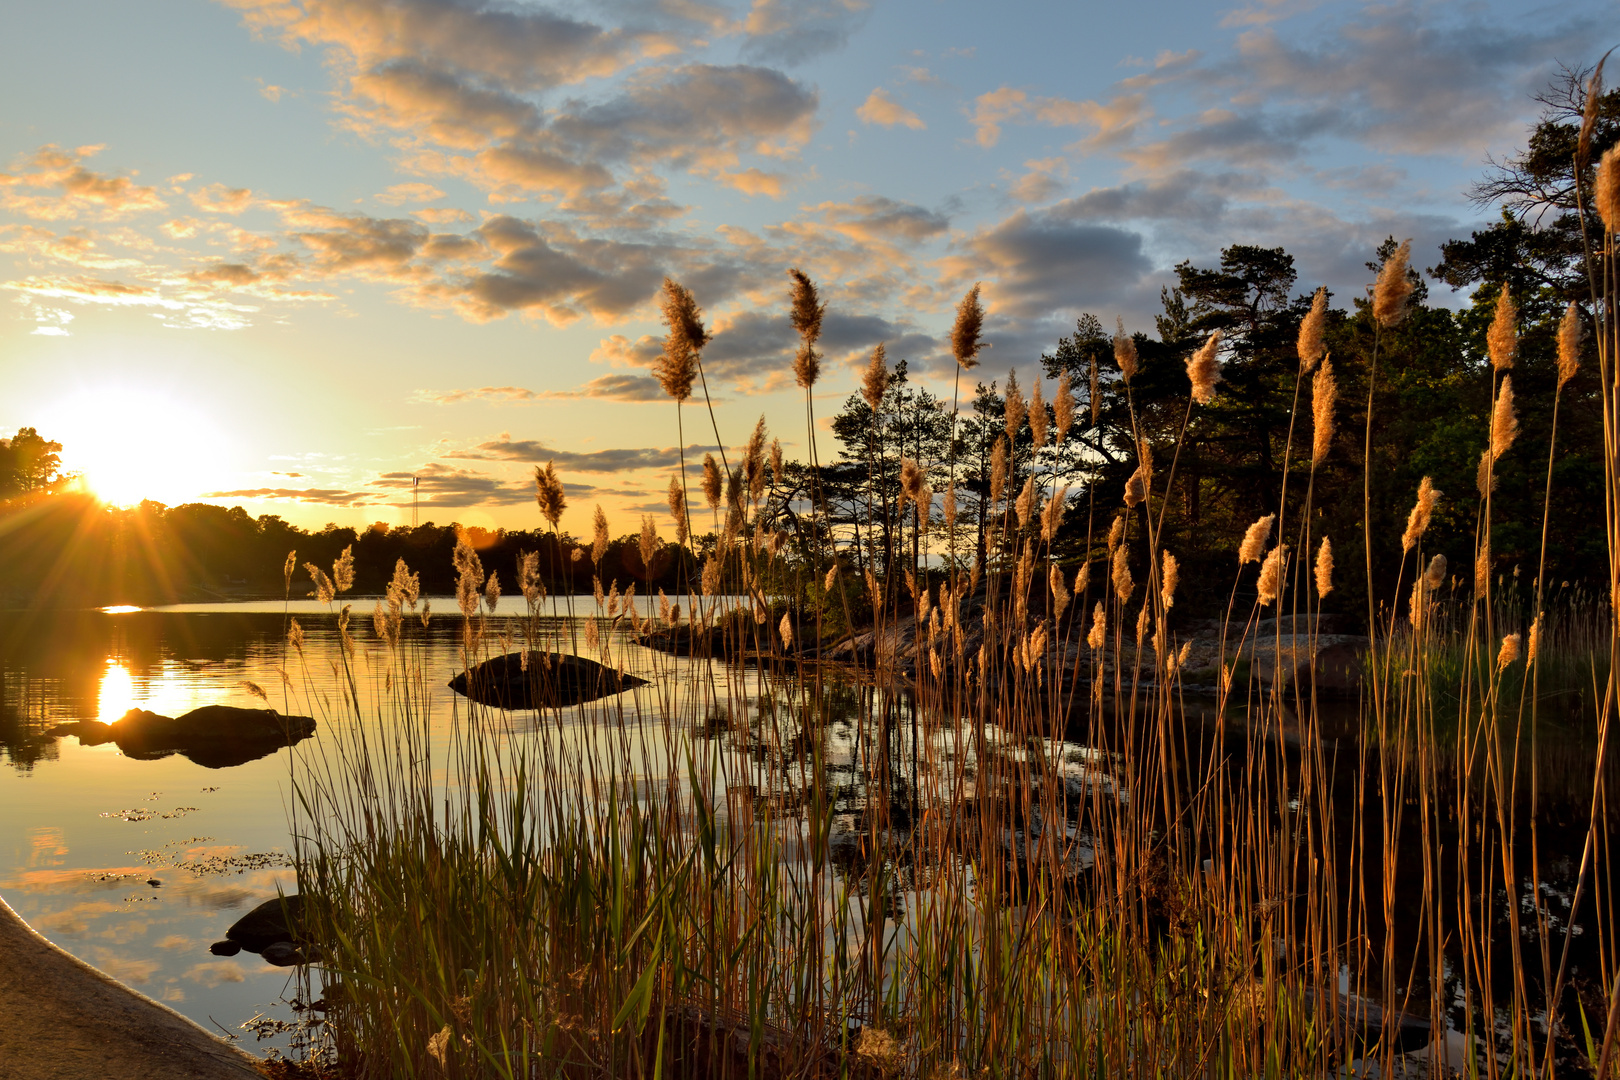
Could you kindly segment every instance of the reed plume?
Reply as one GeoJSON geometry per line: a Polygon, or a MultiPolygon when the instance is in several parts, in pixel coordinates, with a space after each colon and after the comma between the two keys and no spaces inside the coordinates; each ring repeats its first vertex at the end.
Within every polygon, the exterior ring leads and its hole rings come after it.
{"type": "Polygon", "coordinates": [[[595,508],[594,518],[593,541],[591,557],[591,562],[599,568],[609,545],[608,524],[605,514],[598,503],[595,508]]]}
{"type": "Polygon", "coordinates": [[[1035,448],[1038,449],[1046,446],[1048,429],[1048,417],[1043,399],[1040,381],[1038,377],[1032,386],[1028,409],[1028,418],[1035,448]]]}
{"type": "Polygon", "coordinates": [[[1497,672],[1501,671],[1519,659],[1521,650],[1521,635],[1517,632],[1503,637],[1496,664],[1497,672]]]}
{"type": "Polygon", "coordinates": [[[1276,514],[1267,514],[1249,526],[1239,548],[1239,566],[1251,562],[1260,562],[1264,555],[1275,519],[1276,514]]]}
{"type": "Polygon", "coordinates": [[[778,628],[784,650],[791,648],[793,639],[793,632],[790,617],[788,613],[784,613],[778,628]]]}
{"type": "Polygon", "coordinates": [[[1425,476],[1420,481],[1417,499],[1413,508],[1410,512],[1407,525],[1402,537],[1403,552],[1410,551],[1422,537],[1429,526],[1434,507],[1444,493],[1434,488],[1431,477],[1425,476]]]}
{"type": "Polygon", "coordinates": [[[1424,576],[1428,588],[1432,591],[1438,591],[1444,584],[1448,568],[1448,561],[1445,555],[1437,553],[1432,558],[1424,576]]]}
{"type": "Polygon", "coordinates": [[[1507,452],[1519,434],[1519,425],[1513,406],[1513,394],[1511,377],[1505,375],[1492,414],[1491,437],[1491,454],[1493,461],[1498,460],[1507,452]]]}
{"type": "Polygon", "coordinates": [[[749,496],[753,500],[757,501],[764,490],[766,479],[765,463],[766,431],[765,418],[762,413],[745,447],[743,470],[749,496]]]}
{"type": "Polygon", "coordinates": [[[464,532],[458,532],[458,538],[453,557],[453,563],[457,576],[457,603],[464,616],[469,618],[476,614],[484,579],[484,572],[479,557],[472,547],[464,532]]]}
{"type": "Polygon", "coordinates": [[[948,485],[943,502],[943,515],[945,527],[947,531],[953,530],[957,520],[958,510],[955,485],[953,481],[948,485]]]}
{"type": "Polygon", "coordinates": [[[779,439],[773,438],[770,450],[770,463],[773,483],[778,486],[782,484],[784,462],[781,445],[779,439]]]}
{"type": "Polygon", "coordinates": [[[1107,623],[1105,609],[1103,603],[1099,601],[1095,605],[1093,617],[1093,622],[1087,637],[1087,643],[1093,652],[1100,652],[1106,641],[1107,623]]]}
{"type": "Polygon", "coordinates": [[[1034,511],[1036,499],[1034,475],[1032,474],[1026,478],[1026,482],[1016,500],[1015,508],[1021,529],[1025,528],[1034,511]]]}
{"type": "Polygon", "coordinates": [[[1373,311],[1379,324],[1387,328],[1397,325],[1404,319],[1413,285],[1408,276],[1411,241],[1406,239],[1386,260],[1380,270],[1374,289],[1373,311]]]}
{"type": "Polygon", "coordinates": [[[921,490],[923,475],[918,463],[914,458],[901,457],[899,480],[899,492],[897,512],[903,513],[908,499],[914,499],[921,490]]]}
{"type": "Polygon", "coordinates": [[[1016,370],[1010,370],[1005,393],[1005,429],[1009,447],[1015,447],[1018,428],[1023,423],[1027,410],[1026,403],[1016,378],[1016,370]]]}
{"type": "MultiPolygon", "coordinates": [[[[519,589],[527,604],[533,605],[545,596],[545,590],[540,578],[539,569],[539,551],[521,553],[517,561],[519,589]]],[[[396,566],[396,581],[406,566],[402,558],[396,566]]],[[[389,595],[392,602],[394,586],[390,585],[389,595]]]]}
{"type": "Polygon", "coordinates": [[[1116,363],[1122,373],[1125,382],[1129,383],[1139,369],[1139,360],[1134,338],[1126,334],[1122,318],[1116,318],[1116,333],[1112,340],[1113,349],[1116,363]]]}
{"type": "Polygon", "coordinates": [[[1053,600],[1054,621],[1060,623],[1071,598],[1064,576],[1060,568],[1055,563],[1050,567],[1049,576],[1049,587],[1053,600]]]}
{"type": "Polygon", "coordinates": [[[1620,230],[1620,145],[1616,145],[1605,152],[1600,160],[1593,186],[1593,202],[1606,230],[1612,233],[1620,230]]]}
{"type": "Polygon", "coordinates": [[[567,505],[562,482],[556,472],[553,461],[549,461],[545,467],[535,466],[534,473],[537,504],[543,516],[556,529],[567,505]]]}
{"type": "Polygon", "coordinates": [[[1528,639],[1526,653],[1526,663],[1530,664],[1536,661],[1539,649],[1539,642],[1543,621],[1543,612],[1538,612],[1531,624],[1528,634],[1528,639]]]}
{"type": "Polygon", "coordinates": [[[1124,489],[1123,500],[1128,509],[1133,509],[1146,499],[1147,494],[1140,463],[1137,468],[1128,479],[1124,489]]]}
{"type": "Polygon", "coordinates": [[[312,563],[307,562],[303,565],[311,578],[314,588],[315,596],[319,602],[328,604],[333,601],[335,594],[335,587],[330,577],[322,570],[312,563]]]}
{"type": "Polygon", "coordinates": [[[1481,451],[1476,470],[1476,488],[1481,499],[1485,499],[1496,488],[1498,481],[1491,468],[1492,460],[1490,448],[1481,451]]]}
{"type": "Polygon", "coordinates": [[[1166,550],[1162,556],[1161,583],[1161,599],[1163,606],[1167,610],[1173,606],[1175,598],[1175,592],[1179,582],[1179,562],[1173,554],[1166,550]]]}
{"type": "Polygon", "coordinates": [[[1134,591],[1135,584],[1130,572],[1125,546],[1114,549],[1111,567],[1111,581],[1116,595],[1122,605],[1128,603],[1134,591]]]}
{"type": "Polygon", "coordinates": [[[1124,515],[1115,516],[1108,535],[1107,548],[1111,556],[1119,546],[1123,538],[1126,524],[1124,515]]]}
{"type": "Polygon", "coordinates": [[[1006,442],[1002,437],[998,436],[992,450],[990,494],[990,503],[993,507],[1001,502],[1008,474],[1006,442]]]}
{"type": "Polygon", "coordinates": [[[1276,600],[1281,590],[1283,580],[1288,548],[1287,544],[1279,544],[1268,553],[1263,562],[1257,583],[1258,601],[1263,606],[1268,606],[1276,600]]]}
{"type": "Polygon", "coordinates": [[[1421,632],[1425,620],[1425,616],[1428,605],[1426,589],[1426,579],[1420,576],[1413,584],[1409,599],[1409,623],[1414,634],[1421,632]]]}
{"type": "Polygon", "coordinates": [[[873,350],[862,381],[861,392],[863,399],[875,415],[878,411],[889,384],[889,376],[886,364],[886,347],[881,341],[873,350]]]}
{"type": "Polygon", "coordinates": [[[686,507],[686,496],[678,477],[672,475],[667,494],[668,504],[675,526],[677,543],[683,545],[687,542],[689,530],[686,507]]]}
{"type": "Polygon", "coordinates": [[[700,585],[703,597],[712,597],[717,593],[722,575],[722,567],[717,554],[711,554],[704,563],[701,574],[700,585]]]}
{"type": "MultiPolygon", "coordinates": [[[[407,607],[414,611],[420,594],[420,575],[410,571],[404,559],[398,558],[393,575],[386,589],[386,598],[391,609],[397,612],[407,607]]],[[[532,559],[537,572],[538,552],[526,554],[523,558],[523,565],[527,567],[532,559]]]]}
{"type": "Polygon", "coordinates": [[[1066,508],[1067,485],[1061,485],[1055,489],[1041,514],[1042,538],[1049,544],[1054,540],[1062,521],[1066,508]]]}
{"type": "Polygon", "coordinates": [[[340,594],[350,591],[354,583],[354,560],[352,544],[345,548],[333,565],[333,580],[336,592],[340,594]]]}
{"type": "Polygon", "coordinates": [[[654,362],[653,371],[665,393],[680,403],[688,400],[697,371],[698,352],[707,344],[708,336],[701,319],[701,314],[690,291],[667,276],[663,282],[662,316],[667,328],[663,352],[654,362]]]}
{"type": "Polygon", "coordinates": [[[956,307],[956,317],[951,334],[952,353],[962,370],[970,370],[978,365],[977,355],[984,346],[981,336],[984,314],[980,299],[981,285],[975,282],[956,307]]]}
{"type": "Polygon", "coordinates": [[[650,581],[653,570],[653,564],[657,554],[659,545],[655,521],[651,515],[643,515],[639,540],[639,551],[642,561],[644,572],[650,581]]]}
{"type": "Polygon", "coordinates": [[[703,475],[702,486],[705,498],[712,511],[717,511],[721,501],[723,480],[719,466],[712,453],[706,453],[703,465],[703,475]]]}
{"type": "Polygon", "coordinates": [[[286,591],[290,592],[290,585],[292,577],[296,570],[297,565],[296,554],[296,550],[290,551],[289,552],[284,563],[284,586],[286,591]]]}
{"type": "Polygon", "coordinates": [[[1604,89],[1602,77],[1608,54],[1599,60],[1587,85],[1577,143],[1576,159],[1578,169],[1583,171],[1590,160],[1591,139],[1604,89]]]}
{"type": "Polygon", "coordinates": [[[1324,537],[1319,547],[1315,562],[1314,571],[1315,582],[1319,598],[1324,597],[1333,591],[1333,555],[1329,538],[1324,537]]]}
{"type": "Polygon", "coordinates": [[[1075,404],[1069,376],[1066,371],[1060,377],[1056,394],[1053,401],[1055,432],[1055,442],[1058,447],[1062,446],[1075,420],[1075,404]]]}
{"type": "Polygon", "coordinates": [[[824,580],[824,592],[830,594],[833,590],[837,581],[839,567],[835,561],[829,568],[824,580]]]}
{"type": "Polygon", "coordinates": [[[1338,389],[1330,357],[1324,357],[1320,368],[1312,378],[1313,451],[1312,456],[1312,467],[1319,466],[1330,452],[1335,431],[1334,411],[1338,389]]]}
{"type": "Polygon", "coordinates": [[[1499,371],[1512,368],[1517,357],[1519,346],[1517,330],[1518,315],[1517,308],[1512,298],[1508,284],[1504,282],[1496,306],[1492,322],[1487,332],[1487,350],[1494,368],[1499,371]]]}
{"type": "Polygon", "coordinates": [[[1222,380],[1219,361],[1217,353],[1221,336],[1220,330],[1215,330],[1203,345],[1186,360],[1186,369],[1192,387],[1191,395],[1198,404],[1207,406],[1214,396],[1216,384],[1222,380]]]}
{"type": "Polygon", "coordinates": [[[1559,327],[1557,361],[1558,372],[1557,389],[1561,391],[1578,370],[1584,334],[1584,326],[1577,305],[1572,300],[1567,306],[1559,327]]]}
{"type": "Polygon", "coordinates": [[[484,601],[487,613],[493,614],[497,608],[501,593],[501,589],[497,572],[491,571],[487,579],[484,590],[484,601]]]}
{"type": "Polygon", "coordinates": [[[1082,597],[1089,587],[1090,577],[1090,561],[1084,562],[1076,573],[1073,589],[1075,597],[1082,597]]]}
{"type": "Polygon", "coordinates": [[[293,618],[289,622],[288,641],[297,652],[302,652],[305,636],[303,629],[297,620],[293,618]]]}
{"type": "Polygon", "coordinates": [[[1492,560],[1488,542],[1482,542],[1476,556],[1474,572],[1474,582],[1475,600],[1484,599],[1488,588],[1492,560]]]}
{"type": "Polygon", "coordinates": [[[795,268],[788,271],[792,281],[790,317],[793,326],[800,336],[800,346],[794,361],[794,371],[798,386],[809,390],[818,379],[821,354],[814,348],[821,331],[821,323],[827,306],[820,302],[815,285],[803,272],[795,268]]]}
{"type": "Polygon", "coordinates": [[[1326,353],[1325,340],[1325,329],[1327,309],[1327,289],[1322,285],[1314,294],[1311,309],[1301,323],[1297,343],[1297,349],[1303,374],[1309,374],[1326,353]]]}

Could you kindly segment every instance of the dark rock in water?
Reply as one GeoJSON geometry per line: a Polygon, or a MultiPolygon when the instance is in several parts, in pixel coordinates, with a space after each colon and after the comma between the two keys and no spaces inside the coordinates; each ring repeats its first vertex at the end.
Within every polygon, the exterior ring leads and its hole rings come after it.
{"type": "Polygon", "coordinates": [[[303,916],[303,900],[301,895],[293,894],[268,900],[246,914],[227,930],[227,938],[252,952],[261,952],[267,947],[278,942],[295,943],[300,939],[299,929],[303,916]]]}
{"type": "Polygon", "coordinates": [[[175,718],[133,708],[111,726],[88,720],[54,729],[62,734],[77,734],[83,743],[114,741],[126,755],[137,759],[154,760],[178,753],[208,768],[223,768],[255,760],[312,735],[317,724],[313,718],[283,715],[274,710],[212,705],[199,708],[175,718]]]}
{"type": "Polygon", "coordinates": [[[266,962],[279,967],[285,967],[308,963],[309,959],[299,947],[289,942],[275,942],[264,947],[259,954],[266,962]]]}
{"type": "Polygon", "coordinates": [[[111,725],[95,720],[86,720],[65,723],[54,726],[45,733],[50,736],[59,736],[72,735],[78,738],[82,745],[97,746],[112,742],[114,738],[111,725]]]}
{"type": "Polygon", "coordinates": [[[242,945],[238,942],[227,939],[210,944],[209,949],[210,953],[217,956],[234,956],[242,950],[242,945]]]}
{"type": "Polygon", "coordinates": [[[574,655],[532,651],[528,655],[527,672],[523,667],[523,653],[515,652],[488,660],[454,677],[448,684],[452,689],[478,703],[508,709],[537,709],[567,707],[595,700],[646,684],[646,680],[618,672],[594,661],[574,655]]]}
{"type": "MultiPolygon", "coordinates": [[[[1431,1043],[1434,1033],[1430,1021],[1396,1010],[1388,1010],[1374,1001],[1354,995],[1339,993],[1326,995],[1323,1004],[1338,1014],[1337,1021],[1358,1049],[1387,1044],[1392,1045],[1395,1052],[1403,1054],[1422,1049],[1431,1043]]],[[[1306,987],[1304,994],[1307,1001],[1315,1003],[1319,997],[1312,988],[1306,987]]]]}

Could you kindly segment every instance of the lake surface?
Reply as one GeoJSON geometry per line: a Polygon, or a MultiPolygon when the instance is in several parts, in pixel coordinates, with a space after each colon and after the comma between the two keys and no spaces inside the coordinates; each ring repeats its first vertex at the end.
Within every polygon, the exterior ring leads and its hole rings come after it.
{"type": "MultiPolygon", "coordinates": [[[[230,768],[207,768],[177,753],[154,761],[125,756],[116,745],[83,746],[76,737],[46,734],[58,724],[89,719],[113,722],[133,707],[173,716],[210,703],[263,708],[246,683],[265,689],[271,704],[288,713],[326,715],[323,709],[283,703],[279,668],[295,667],[297,689],[340,699],[340,683],[328,660],[340,654],[336,614],[315,601],[191,605],[137,610],[0,613],[0,894],[30,925],[66,950],[213,1030],[240,1034],[250,1050],[285,1046],[285,1034],[259,1042],[237,1027],[257,1016],[292,1022],[290,969],[274,967],[250,952],[219,958],[208,950],[243,913],[282,890],[297,891],[290,863],[289,802],[293,759],[331,736],[325,720],[311,742],[230,768]],[[307,636],[304,665],[285,646],[288,614],[298,619],[307,636]]],[[[461,619],[452,598],[431,598],[436,614],[425,632],[417,632],[435,742],[441,743],[466,703],[445,684],[461,665],[461,619]]],[[[359,599],[352,632],[358,643],[357,666],[363,668],[384,654],[370,624],[371,599],[359,599]]],[[[693,663],[644,650],[620,638],[613,647],[628,669],[684,667],[693,663]]],[[[499,634],[527,611],[521,597],[506,597],[489,620],[489,651],[503,651],[499,634]]],[[[594,611],[592,597],[547,601],[551,633],[569,625],[568,611],[594,611]]],[[[657,704],[653,686],[622,695],[632,716],[657,704]]],[[[536,713],[513,714],[512,723],[534,725],[536,713]]],[[[657,601],[637,597],[639,612],[650,615],[657,601]]],[[[570,710],[546,715],[566,730],[570,710]]]]}

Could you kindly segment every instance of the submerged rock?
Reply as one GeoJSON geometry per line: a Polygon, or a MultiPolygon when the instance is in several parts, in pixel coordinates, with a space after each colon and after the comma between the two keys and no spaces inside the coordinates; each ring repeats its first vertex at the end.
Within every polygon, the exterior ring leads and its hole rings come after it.
{"type": "Polygon", "coordinates": [[[296,944],[300,938],[300,927],[303,917],[303,897],[297,893],[270,899],[251,910],[228,929],[226,935],[227,939],[252,952],[261,953],[268,947],[279,943],[296,944]]]}
{"type": "Polygon", "coordinates": [[[207,768],[229,767],[261,758],[283,747],[290,746],[312,735],[317,725],[313,718],[280,714],[274,710],[210,704],[175,718],[135,708],[110,725],[99,721],[80,721],[51,728],[51,735],[75,735],[83,745],[99,745],[114,741],[127,756],[150,761],[178,753],[207,768]]]}
{"type": "Polygon", "coordinates": [[[487,660],[454,677],[448,684],[452,689],[478,703],[508,709],[538,709],[568,707],[620,693],[637,686],[646,685],[647,681],[575,655],[530,651],[525,671],[522,652],[516,652],[487,660]]]}

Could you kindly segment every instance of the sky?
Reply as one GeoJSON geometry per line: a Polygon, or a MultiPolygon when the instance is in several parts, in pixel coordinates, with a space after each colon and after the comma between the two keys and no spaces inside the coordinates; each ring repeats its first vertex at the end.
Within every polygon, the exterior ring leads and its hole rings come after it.
{"type": "Polygon", "coordinates": [[[533,465],[554,460],[571,502],[563,526],[583,534],[598,503],[620,535],[649,513],[670,533],[663,497],[684,440],[689,460],[717,444],[701,395],[680,414],[649,374],[663,333],[656,300],[666,274],[691,288],[714,337],[702,359],[721,441],[740,446],[761,414],[789,457],[807,457],[804,393],[793,383],[787,269],[809,273],[829,304],[814,402],[821,458],[835,450],[827,427],[879,341],[933,391],[950,394],[949,326],[956,301],[982,281],[990,346],[975,377],[1028,381],[1082,312],[1148,331],[1178,261],[1212,266],[1231,243],[1283,246],[1296,258],[1301,293],[1325,283],[1343,305],[1368,287],[1367,261],[1384,237],[1411,238],[1416,265],[1498,212],[1469,203],[1468,186],[1524,142],[1540,90],[1564,67],[1588,66],[1620,38],[1615,0],[1532,3],[1366,3],[1289,0],[968,3],[954,0],[612,0],[592,4],[425,0],[58,0],[10,6],[0,46],[0,432],[31,426],[64,444],[64,464],[110,501],[215,502],[309,526],[411,523],[413,477],[420,520],[534,529],[533,465]]]}

